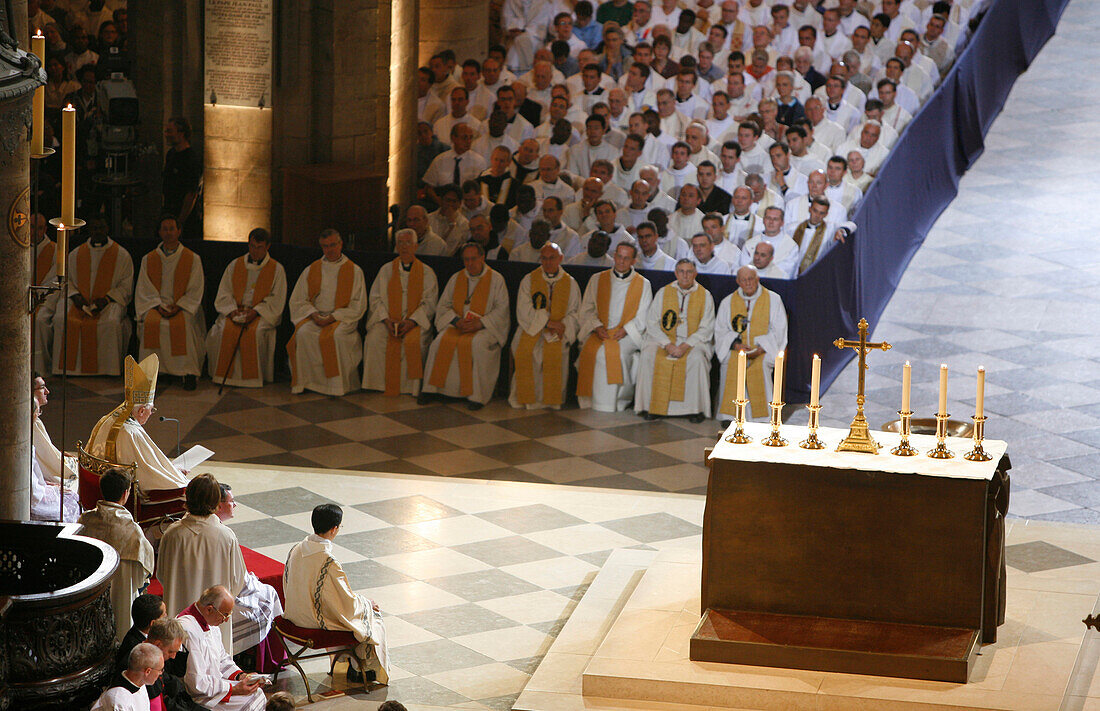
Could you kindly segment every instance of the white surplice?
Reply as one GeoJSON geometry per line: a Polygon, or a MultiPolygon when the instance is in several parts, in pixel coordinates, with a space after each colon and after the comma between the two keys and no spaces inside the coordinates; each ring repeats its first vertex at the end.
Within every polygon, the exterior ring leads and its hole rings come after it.
{"type": "Polygon", "coordinates": [[[289,303],[291,321],[296,325],[314,313],[329,313],[338,323],[334,332],[339,375],[330,378],[326,377],[320,346],[320,327],[311,321],[304,322],[297,330],[295,337],[296,354],[291,359],[291,367],[296,376],[296,384],[292,386],[292,392],[299,393],[306,389],[327,395],[340,396],[357,389],[360,383],[358,368],[362,355],[363,342],[358,334],[357,327],[367,308],[367,295],[364,276],[360,266],[353,264],[353,282],[350,300],[345,307],[337,309],[335,303],[339,272],[348,259],[344,254],[336,262],[322,260],[320,289],[314,300],[310,301],[308,282],[309,266],[300,276],[292,292],[289,303]]]}
{"type": "Polygon", "coordinates": [[[243,587],[237,596],[231,619],[233,631],[233,643],[238,652],[249,649],[260,643],[268,634],[275,618],[283,614],[282,604],[274,587],[260,581],[256,575],[250,571],[245,574],[243,587]]]}
{"type": "MultiPolygon", "coordinates": [[[[46,297],[36,310],[33,319],[35,333],[32,356],[34,370],[40,373],[46,373],[50,369],[53,338],[53,321],[60,296],[60,291],[47,292],[46,297]]],[[[39,283],[46,285],[56,284],[56,247],[54,242],[45,236],[35,247],[35,273],[32,273],[32,278],[36,278],[38,260],[45,249],[54,249],[54,257],[39,283]]]]}
{"type": "MultiPolygon", "coordinates": [[[[61,482],[62,458],[60,451],[54,446],[45,426],[39,418],[34,419],[32,431],[32,440],[35,456],[41,468],[44,478],[48,482],[56,484],[61,482]]],[[[72,469],[68,469],[65,476],[70,479],[74,478],[76,474],[72,469]]]]}
{"type": "MultiPolygon", "coordinates": [[[[146,492],[155,490],[178,489],[186,486],[190,478],[180,471],[152,440],[141,425],[132,419],[127,419],[119,430],[116,442],[116,463],[126,466],[137,463],[136,476],[140,488],[146,492]]],[[[115,419],[115,410],[101,418],[93,430],[94,436],[90,438],[87,451],[94,456],[104,458],[108,434],[115,419]]]]}
{"type": "MultiPolygon", "coordinates": [[[[247,570],[236,535],[214,515],[196,516],[189,513],[169,527],[161,539],[158,554],[157,576],[163,587],[163,598],[169,614],[177,614],[196,601],[204,590],[215,585],[223,585],[235,599],[243,587],[247,570]]],[[[227,623],[219,626],[224,649],[233,651],[232,625],[227,623]]]]}
{"type": "Polygon", "coordinates": [[[83,527],[81,534],[103,541],[113,547],[120,554],[119,566],[111,580],[111,601],[115,616],[116,642],[121,642],[131,625],[131,605],[139,590],[153,574],[155,569],[153,548],[127,509],[118,504],[100,500],[95,509],[83,512],[78,519],[83,527]]]}
{"type": "MultiPolygon", "coordinates": [[[[100,312],[97,322],[97,351],[98,369],[92,372],[83,372],[79,342],[76,338],[76,354],[65,353],[71,359],[75,356],[75,368],[67,370],[69,375],[107,375],[116,376],[121,373],[121,365],[127,351],[132,330],[127,308],[133,296],[134,275],[132,258],[127,250],[119,246],[109,291],[105,295],[109,302],[100,312]]],[[[58,309],[54,314],[52,326],[54,347],[52,368],[54,373],[62,373],[62,347],[67,309],[58,309]]],[[[100,264],[105,254],[114,242],[108,238],[107,242],[99,247],[88,244],[91,285],[95,284],[100,264]]],[[[69,278],[74,280],[77,248],[70,252],[68,259],[69,278]]],[[[75,325],[69,322],[70,338],[75,325]]],[[[75,293],[75,288],[70,288],[70,296],[75,293]]]]}
{"type": "MultiPolygon", "coordinates": [[[[245,257],[246,275],[246,286],[242,296],[244,305],[250,305],[258,314],[256,330],[256,361],[259,366],[259,378],[243,378],[240,353],[234,355],[225,384],[236,387],[262,387],[264,383],[274,381],[275,330],[281,321],[287,298],[287,282],[284,267],[276,261],[274,280],[270,291],[262,301],[252,304],[255,285],[260,273],[274,259],[269,254],[259,263],[253,263],[245,257]]],[[[234,297],[233,274],[236,264],[236,259],[227,266],[220,282],[214,305],[219,315],[206,338],[208,369],[215,382],[221,383],[223,378],[215,375],[223,335],[225,319],[239,307],[234,297]]],[[[244,347],[243,341],[237,348],[244,347]]]]}
{"type": "MultiPolygon", "coordinates": [[[[748,319],[745,330],[745,335],[749,333],[755,308],[764,287],[759,285],[756,292],[746,300],[740,288],[723,299],[719,306],[714,327],[715,352],[720,362],[720,374],[715,416],[719,417],[728,367],[730,363],[733,344],[739,335],[732,327],[731,318],[731,307],[732,299],[739,299],[748,302],[748,319]]],[[[769,327],[767,333],[756,338],[753,344],[764,349],[763,361],[764,383],[766,397],[770,402],[772,387],[775,358],[778,352],[787,349],[787,318],[781,297],[776,293],[768,290],[770,295],[769,302],[769,327]]],[[[757,419],[751,409],[747,408],[746,417],[757,419]]],[[[725,394],[732,399],[736,394],[725,394]]]]}
{"type": "Polygon", "coordinates": [[[160,360],[160,373],[172,375],[200,375],[205,350],[203,342],[205,334],[205,316],[202,309],[202,300],[204,288],[204,275],[200,255],[195,254],[185,292],[178,302],[173,300],[176,269],[185,248],[181,245],[170,255],[165,254],[161,246],[157,247],[162,263],[161,287],[158,292],[149,278],[147,269],[148,255],[142,258],[136,286],[134,300],[139,342],[139,360],[143,360],[154,351],[146,347],[144,341],[144,318],[149,311],[159,306],[179,306],[185,322],[187,352],[183,355],[173,357],[172,352],[169,319],[162,319],[160,323],[160,346],[156,351],[160,360]]]}
{"type": "MultiPolygon", "coordinates": [[[[484,328],[475,333],[472,342],[472,392],[467,400],[484,404],[490,400],[499,374],[501,348],[506,344],[510,325],[509,298],[504,278],[493,269],[490,273],[490,290],[484,314],[479,315],[484,328]]],[[[460,397],[460,371],[457,347],[452,358],[444,386],[438,389],[428,382],[433,368],[443,334],[450,328],[453,320],[462,318],[468,312],[469,304],[454,304],[455,274],[447,283],[439,301],[435,317],[436,329],[439,334],[431,344],[424,370],[423,392],[440,393],[453,397],[460,397]]],[[[467,298],[471,297],[489,268],[485,266],[480,276],[468,276],[467,298]]]]}
{"type": "MultiPolygon", "coordinates": [[[[389,335],[383,320],[389,317],[389,281],[393,273],[394,261],[383,264],[371,286],[368,316],[364,341],[364,368],[362,383],[363,389],[385,391],[386,352],[389,335]]],[[[426,356],[432,340],[432,326],[438,300],[438,282],[433,270],[425,265],[420,305],[409,314],[408,307],[408,273],[403,269],[398,270],[401,287],[401,313],[419,326],[422,358],[426,356]]],[[[416,396],[420,393],[421,379],[409,379],[403,350],[401,356],[401,392],[416,396]]]]}
{"type": "Polygon", "coordinates": [[[286,603],[284,617],[294,624],[307,629],[345,630],[352,632],[360,643],[357,652],[366,662],[367,670],[375,670],[377,682],[388,683],[389,662],[386,635],[381,614],[373,608],[373,601],[353,592],[345,572],[332,555],[332,541],[315,534],[311,534],[292,548],[287,557],[283,578],[286,603]]]}
{"type": "Polygon", "coordinates": [[[638,375],[634,409],[638,412],[648,411],[652,397],[654,365],[658,351],[671,342],[661,328],[665,290],[675,290],[680,305],[676,333],[676,343],[686,343],[692,347],[683,357],[686,369],[684,400],[674,400],[669,397],[667,415],[690,415],[698,413],[710,413],[710,383],[709,379],[715,316],[713,297],[697,282],[687,291],[680,290],[678,283],[674,282],[663,287],[654,296],[647,311],[647,321],[645,343],[639,362],[638,375]],[[688,307],[692,295],[701,288],[705,294],[705,302],[702,316],[695,331],[688,335],[688,307]]]}
{"type": "Polygon", "coordinates": [[[50,484],[46,480],[37,458],[32,450],[31,467],[31,507],[30,516],[32,520],[47,521],[57,521],[61,512],[61,500],[63,496],[64,503],[63,520],[67,522],[76,521],[80,513],[80,505],[75,492],[68,490],[62,490],[59,486],[50,484]]]}
{"type": "MultiPolygon", "coordinates": [[[[545,407],[543,389],[543,348],[548,339],[558,337],[544,330],[549,318],[549,302],[542,308],[534,308],[531,299],[531,274],[527,274],[521,281],[517,295],[516,316],[518,327],[512,341],[512,353],[514,359],[521,336],[524,332],[539,337],[531,354],[536,402],[525,405],[520,404],[516,398],[516,382],[514,372],[511,381],[509,402],[513,408],[541,409],[545,407]]],[[[566,398],[565,393],[568,381],[570,346],[576,341],[578,328],[581,297],[580,289],[575,279],[559,267],[557,274],[552,277],[543,272],[543,277],[550,286],[551,297],[555,289],[569,287],[570,293],[566,314],[562,320],[566,331],[561,338],[562,344],[561,371],[562,403],[566,398]]]]}
{"type": "Polygon", "coordinates": [[[642,292],[637,311],[633,319],[624,324],[626,334],[619,342],[621,371],[624,381],[620,384],[609,384],[607,380],[606,349],[602,344],[596,354],[593,378],[592,397],[578,397],[579,406],[605,412],[612,412],[629,409],[634,398],[637,354],[643,345],[646,326],[646,314],[653,296],[649,281],[633,270],[624,278],[619,278],[613,270],[609,270],[611,285],[607,324],[600,322],[597,298],[599,274],[594,275],[587,284],[580,309],[578,342],[582,347],[592,332],[601,325],[609,329],[616,327],[620,322],[631,282],[635,279],[643,279],[642,292]]]}
{"type": "Polygon", "coordinates": [[[219,629],[231,626],[226,621],[217,628],[203,629],[203,624],[191,615],[183,615],[179,618],[185,633],[184,647],[188,653],[186,671],[183,681],[188,692],[197,703],[207,708],[219,711],[262,711],[266,705],[266,697],[261,689],[257,689],[247,696],[227,696],[235,682],[228,678],[240,671],[224,647],[219,629]]]}
{"type": "Polygon", "coordinates": [[[150,711],[150,701],[146,685],[136,686],[125,679],[127,685],[113,686],[105,690],[92,707],[90,711],[150,711]]]}

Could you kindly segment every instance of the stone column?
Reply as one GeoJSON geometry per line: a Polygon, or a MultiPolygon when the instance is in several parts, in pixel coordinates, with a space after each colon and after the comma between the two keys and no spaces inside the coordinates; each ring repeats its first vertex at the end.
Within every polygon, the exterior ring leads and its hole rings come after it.
{"type": "MultiPolygon", "coordinates": [[[[31,279],[29,259],[29,150],[28,131],[31,124],[31,108],[34,87],[44,82],[44,75],[8,76],[9,70],[22,69],[0,61],[0,75],[5,77],[0,83],[0,208],[3,221],[0,238],[0,261],[4,266],[4,278],[0,280],[0,374],[0,492],[0,519],[27,520],[30,512],[31,412],[30,319],[28,312],[28,289],[31,279]]],[[[27,37],[26,0],[17,0],[7,5],[14,11],[14,25],[3,22],[0,26],[17,37],[27,37]]],[[[4,10],[0,10],[0,19],[7,20],[4,10]]]]}
{"type": "Polygon", "coordinates": [[[481,60],[485,57],[488,46],[489,14],[489,0],[420,0],[420,36],[419,49],[420,65],[426,65],[432,55],[444,49],[453,49],[459,63],[469,58],[481,60]]]}
{"type": "Polygon", "coordinates": [[[204,240],[247,241],[248,233],[256,227],[271,230],[273,110],[208,104],[204,108],[204,240]]]}
{"type": "Polygon", "coordinates": [[[419,0],[393,0],[391,22],[390,72],[389,147],[389,168],[388,191],[390,204],[408,205],[414,196],[415,176],[417,110],[417,85],[419,18],[419,0]]]}

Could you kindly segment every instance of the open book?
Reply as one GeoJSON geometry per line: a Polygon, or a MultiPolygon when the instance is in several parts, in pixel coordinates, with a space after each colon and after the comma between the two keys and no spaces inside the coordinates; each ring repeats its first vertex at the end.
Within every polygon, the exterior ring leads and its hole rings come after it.
{"type": "Polygon", "coordinates": [[[200,445],[195,445],[172,461],[173,464],[182,471],[190,472],[213,455],[213,451],[200,445]]]}

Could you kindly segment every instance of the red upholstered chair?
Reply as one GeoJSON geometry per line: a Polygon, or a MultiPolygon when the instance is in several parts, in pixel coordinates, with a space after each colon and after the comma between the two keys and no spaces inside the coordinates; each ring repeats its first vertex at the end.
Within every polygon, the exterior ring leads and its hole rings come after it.
{"type": "MultiPolygon", "coordinates": [[[[273,628],[283,643],[287,654],[287,662],[297,669],[306,687],[308,702],[313,703],[311,687],[308,678],[299,661],[317,658],[331,654],[330,676],[339,658],[347,656],[356,661],[361,672],[366,669],[366,660],[357,656],[355,651],[359,643],[352,632],[341,630],[328,630],[301,628],[280,616],[275,618],[273,628]],[[300,647],[296,652],[291,652],[290,642],[300,647]]],[[[364,681],[364,689],[369,688],[364,681]]],[[[277,680],[279,672],[273,677],[277,680]]]]}
{"type": "Polygon", "coordinates": [[[138,484],[136,478],[136,463],[127,464],[117,463],[91,455],[83,447],[83,442],[77,442],[78,462],[79,500],[84,510],[94,509],[101,496],[99,479],[108,468],[121,468],[132,480],[132,489],[126,507],[132,514],[135,521],[143,528],[147,528],[168,518],[184,514],[186,488],[145,492],[138,484]]]}

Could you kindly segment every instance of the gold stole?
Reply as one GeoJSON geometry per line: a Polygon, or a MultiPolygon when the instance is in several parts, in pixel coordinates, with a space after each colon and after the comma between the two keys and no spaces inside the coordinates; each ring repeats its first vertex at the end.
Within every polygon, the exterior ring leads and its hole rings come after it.
{"type": "MultiPolygon", "coordinates": [[[[797,274],[800,275],[813,263],[820,248],[823,239],[826,222],[823,220],[816,228],[802,260],[797,274]]],[[[792,238],[800,248],[809,221],[807,220],[800,223],[796,229],[792,238]]]]}
{"type": "MultiPolygon", "coordinates": [[[[623,384],[623,379],[619,340],[612,338],[603,341],[593,332],[586,341],[577,360],[578,379],[577,388],[577,395],[581,397],[592,397],[595,367],[597,352],[602,345],[605,349],[606,377],[608,384],[623,384]]],[[[639,275],[632,274],[619,323],[615,328],[610,326],[610,304],[612,272],[608,270],[597,275],[597,314],[602,325],[610,330],[617,330],[636,317],[644,286],[643,278],[639,275]]]]}
{"type": "MultiPolygon", "coordinates": [[[[185,247],[179,246],[182,251],[174,273],[173,290],[173,303],[178,302],[186,292],[194,260],[194,253],[185,247]]],[[[186,323],[182,309],[169,319],[170,350],[171,356],[183,356],[187,354],[186,323]]],[[[160,337],[161,314],[155,308],[149,310],[144,317],[144,348],[154,350],[161,348],[160,337]]],[[[157,293],[161,293],[163,265],[159,246],[148,254],[146,261],[147,274],[157,293]]]]}
{"type": "MultiPolygon", "coordinates": [[[[102,310],[93,317],[82,309],[70,304],[68,315],[70,326],[67,337],[65,370],[75,371],[78,346],[81,357],[81,372],[85,374],[94,373],[99,370],[98,357],[98,321],[102,310]]],[[[119,248],[118,243],[111,243],[101,259],[93,283],[91,275],[91,251],[89,243],[85,242],[76,251],[74,257],[75,281],[78,292],[89,304],[98,299],[106,297],[112,285],[119,248]]]]}
{"type": "MultiPolygon", "coordinates": [[[[652,395],[649,410],[651,414],[666,415],[670,401],[682,401],[685,395],[686,375],[686,355],[680,358],[672,359],[662,347],[656,351],[652,384],[652,395]]],[[[677,337],[676,333],[680,318],[679,290],[674,283],[664,288],[660,324],[662,332],[675,344],[677,337]]],[[[705,310],[706,292],[702,287],[698,287],[689,297],[687,311],[687,331],[689,336],[697,330],[705,310]]]]}
{"type": "Polygon", "coordinates": [[[729,40],[731,51],[738,49],[742,46],[744,38],[745,26],[743,22],[739,20],[735,20],[733,28],[730,32],[730,40],[729,40]]]}
{"type": "MultiPolygon", "coordinates": [[[[566,274],[554,284],[560,288],[552,289],[540,267],[531,273],[531,295],[532,307],[536,310],[548,310],[549,320],[562,321],[567,314],[572,285],[566,274]]],[[[535,346],[543,338],[541,333],[534,335],[522,330],[515,355],[516,396],[518,402],[525,405],[536,403],[533,355],[535,346]]],[[[544,341],[542,350],[543,402],[548,405],[562,405],[562,368],[563,346],[561,339],[544,341]]]]}
{"type": "MultiPolygon", "coordinates": [[[[335,340],[335,330],[340,324],[339,320],[320,328],[319,342],[325,378],[337,377],[340,373],[335,340]]],[[[344,308],[350,303],[354,282],[354,265],[348,258],[338,272],[333,311],[344,308]]],[[[310,265],[307,274],[308,301],[314,301],[320,293],[322,282],[322,258],[310,265]]],[[[295,330],[287,346],[292,372],[292,385],[297,385],[296,338],[297,334],[302,325],[313,320],[309,316],[295,324],[295,330]]]]}
{"type": "MultiPolygon", "coordinates": [[[[446,329],[440,338],[440,344],[429,381],[434,387],[441,389],[445,386],[451,362],[457,349],[460,380],[459,397],[468,397],[473,393],[472,378],[473,359],[472,354],[472,343],[476,333],[459,333],[455,326],[446,329]]],[[[460,318],[464,317],[467,311],[472,311],[480,317],[485,316],[489,299],[493,270],[486,265],[472,295],[469,294],[469,281],[465,268],[457,273],[452,298],[452,311],[456,305],[463,309],[460,318]]]]}
{"type": "MultiPolygon", "coordinates": [[[[243,328],[226,316],[223,322],[223,333],[219,347],[217,363],[215,369],[215,377],[226,377],[234,356],[234,346],[239,342],[238,351],[241,357],[241,374],[244,379],[256,379],[260,377],[258,360],[257,337],[259,318],[255,319],[243,328]]],[[[261,268],[254,285],[252,298],[249,304],[244,304],[244,295],[247,285],[247,256],[243,256],[234,261],[231,279],[234,300],[238,307],[248,306],[250,308],[264,300],[271,293],[276,273],[276,262],[270,258],[265,266],[261,268]]]]}
{"type": "MultiPolygon", "coordinates": [[[[749,349],[755,347],[757,339],[768,332],[770,325],[770,292],[759,286],[760,294],[754,305],[747,333],[745,329],[745,322],[749,317],[747,306],[743,298],[735,292],[730,302],[731,325],[734,331],[742,334],[742,342],[749,349]]],[[[746,368],[746,391],[752,410],[752,417],[760,417],[765,414],[766,408],[765,378],[763,368],[763,355],[747,361],[746,368]]],[[[727,364],[727,369],[719,412],[734,416],[733,398],[738,394],[735,392],[737,367],[735,353],[731,351],[731,356],[727,364]]]]}
{"type": "Polygon", "coordinates": [[[56,251],[56,244],[47,238],[43,237],[49,243],[37,254],[35,272],[35,285],[42,285],[50,268],[54,264],[56,251]]]}
{"type": "MultiPolygon", "coordinates": [[[[423,378],[423,364],[421,350],[421,326],[415,325],[402,339],[394,336],[392,329],[388,334],[385,361],[385,396],[395,396],[400,394],[401,376],[401,357],[403,351],[407,377],[414,380],[423,378]]],[[[392,321],[399,322],[417,310],[421,303],[423,294],[424,266],[420,260],[414,258],[408,273],[407,294],[407,307],[402,311],[402,293],[400,273],[403,268],[400,259],[396,259],[391,262],[391,273],[387,286],[388,318],[392,321]]]]}

